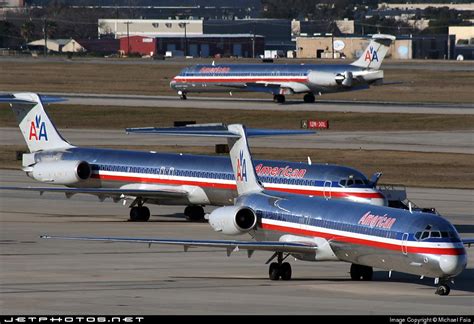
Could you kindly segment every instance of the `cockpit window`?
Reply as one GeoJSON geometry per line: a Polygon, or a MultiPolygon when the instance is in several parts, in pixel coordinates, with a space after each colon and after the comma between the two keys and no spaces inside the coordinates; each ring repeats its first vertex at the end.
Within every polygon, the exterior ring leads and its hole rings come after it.
{"type": "Polygon", "coordinates": [[[440,238],[441,236],[440,232],[438,231],[432,231],[430,235],[430,237],[435,238],[440,238]]]}
{"type": "Polygon", "coordinates": [[[429,230],[431,229],[420,232],[416,232],[414,236],[416,240],[424,240],[430,238],[448,238],[448,237],[452,238],[456,238],[456,233],[451,231],[450,232],[442,231],[429,230]]]}
{"type": "Polygon", "coordinates": [[[368,185],[368,181],[363,179],[358,179],[351,178],[347,179],[344,179],[339,181],[339,185],[343,187],[351,187],[356,185],[359,186],[368,185]]]}

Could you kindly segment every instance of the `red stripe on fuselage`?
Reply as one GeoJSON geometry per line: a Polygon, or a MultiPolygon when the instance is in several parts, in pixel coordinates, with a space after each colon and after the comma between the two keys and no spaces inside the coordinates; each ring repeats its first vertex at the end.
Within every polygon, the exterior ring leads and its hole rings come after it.
{"type": "Polygon", "coordinates": [[[253,78],[233,77],[229,77],[225,78],[219,77],[211,78],[202,77],[200,78],[174,78],[173,81],[180,83],[204,82],[206,83],[219,82],[239,82],[243,83],[248,82],[307,82],[307,77],[295,78],[264,78],[266,77],[260,78],[253,78]]]}
{"type": "MultiPolygon", "coordinates": [[[[402,246],[397,244],[386,243],[364,239],[362,239],[346,236],[337,235],[329,233],[321,232],[290,227],[271,224],[264,223],[260,224],[263,229],[308,236],[319,237],[331,240],[373,247],[389,250],[399,251],[402,252],[402,246]]],[[[460,255],[465,254],[465,250],[462,248],[434,248],[420,247],[406,246],[407,252],[412,253],[434,254],[441,255],[460,255]]]]}
{"type": "MultiPolygon", "coordinates": [[[[165,179],[149,178],[129,176],[106,175],[102,174],[92,174],[92,178],[104,180],[146,183],[155,183],[177,185],[191,185],[214,188],[236,190],[236,184],[227,184],[208,182],[209,181],[204,182],[185,180],[165,179]]],[[[375,192],[371,193],[349,192],[339,192],[331,191],[331,197],[346,198],[352,196],[366,198],[378,198],[383,199],[383,196],[379,193],[375,192]]],[[[267,187],[268,190],[299,194],[319,196],[324,196],[324,191],[314,190],[308,190],[274,187],[267,187]]]]}
{"type": "MultiPolygon", "coordinates": [[[[349,196],[355,196],[363,198],[378,198],[383,199],[382,194],[375,192],[370,193],[354,192],[345,192],[335,191],[331,191],[327,193],[328,198],[334,197],[337,198],[345,198],[349,196]]],[[[314,195],[323,196],[325,191],[318,191],[302,189],[292,189],[277,187],[267,187],[267,189],[271,190],[291,193],[309,195],[314,195]]]]}

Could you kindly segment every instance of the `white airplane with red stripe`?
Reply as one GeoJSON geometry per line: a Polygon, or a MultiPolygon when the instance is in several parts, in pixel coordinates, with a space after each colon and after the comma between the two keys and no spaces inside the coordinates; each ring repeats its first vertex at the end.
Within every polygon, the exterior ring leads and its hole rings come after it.
{"type": "MultiPolygon", "coordinates": [[[[235,180],[228,157],[180,154],[79,147],[73,145],[64,139],[49,118],[43,106],[43,102],[57,102],[58,98],[42,97],[32,93],[19,93],[0,97],[0,102],[10,103],[18,119],[21,131],[31,153],[23,154],[23,170],[32,178],[42,183],[61,185],[61,187],[0,187],[0,189],[30,190],[42,192],[63,192],[67,197],[81,193],[92,194],[102,199],[111,198],[115,201],[130,201],[130,219],[134,221],[148,221],[151,212],[144,204],[186,205],[185,214],[188,218],[196,220],[203,219],[204,215],[203,206],[210,205],[220,206],[232,204],[237,195],[235,180]]],[[[344,199],[377,205],[386,205],[386,199],[375,187],[379,173],[370,181],[359,171],[344,166],[300,163],[268,160],[260,160],[257,166],[258,175],[264,186],[277,191],[324,197],[328,199],[344,199]]],[[[143,129],[129,129],[130,132],[147,132],[149,128],[143,129]]],[[[300,135],[313,132],[299,131],[300,135]]]]}
{"type": "MultiPolygon", "coordinates": [[[[259,181],[248,147],[247,138],[256,132],[237,124],[226,126],[217,126],[201,130],[191,127],[180,128],[175,131],[192,136],[222,136],[228,138],[231,160],[238,193],[234,206],[220,207],[211,212],[208,217],[210,226],[216,231],[229,235],[249,234],[254,240],[197,240],[158,238],[67,236],[43,235],[44,239],[56,239],[174,245],[183,246],[185,251],[194,246],[226,249],[229,256],[233,251],[246,250],[250,258],[255,251],[264,251],[273,253],[266,263],[272,262],[269,267],[269,279],[274,280],[291,280],[293,267],[286,260],[289,256],[306,261],[343,261],[351,264],[350,275],[353,280],[372,280],[373,268],[395,271],[435,278],[437,285],[436,294],[447,295],[451,292],[449,283],[464,270],[467,264],[467,256],[464,245],[474,244],[474,239],[461,239],[453,225],[441,216],[429,213],[418,213],[382,206],[376,206],[339,200],[327,200],[320,198],[266,190],[259,181]]],[[[149,129],[148,133],[171,134],[170,129],[156,129],[149,129]]]]}
{"type": "Polygon", "coordinates": [[[189,93],[208,92],[260,92],[273,94],[274,102],[285,103],[285,95],[304,94],[304,102],[310,103],[315,102],[315,96],[327,93],[342,92],[366,89],[375,84],[382,84],[384,75],[380,67],[391,43],[396,38],[391,35],[376,34],[360,57],[351,64],[270,64],[266,63],[258,64],[224,64],[196,65],[184,68],[170,83],[170,87],[177,92],[181,99],[186,99],[189,93]]]}

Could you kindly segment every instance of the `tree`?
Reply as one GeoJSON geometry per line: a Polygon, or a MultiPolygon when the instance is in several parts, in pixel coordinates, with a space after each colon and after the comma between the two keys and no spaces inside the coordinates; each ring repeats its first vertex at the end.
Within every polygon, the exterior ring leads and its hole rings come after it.
{"type": "Polygon", "coordinates": [[[24,39],[25,43],[28,43],[31,39],[34,33],[35,29],[35,24],[30,20],[31,21],[27,21],[21,25],[20,32],[22,38],[24,39]]]}

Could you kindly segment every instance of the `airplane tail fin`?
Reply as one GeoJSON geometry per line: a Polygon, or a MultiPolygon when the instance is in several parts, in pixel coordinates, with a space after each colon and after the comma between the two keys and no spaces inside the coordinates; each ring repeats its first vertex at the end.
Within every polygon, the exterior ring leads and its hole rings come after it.
{"type": "Polygon", "coordinates": [[[0,103],[9,103],[16,116],[20,128],[30,152],[45,150],[66,148],[73,147],[59,133],[44,109],[43,103],[50,103],[64,101],[64,99],[46,96],[40,96],[34,93],[16,93],[12,95],[6,95],[0,96],[0,103]]]}
{"type": "Polygon", "coordinates": [[[374,34],[368,46],[360,57],[354,62],[350,64],[352,65],[368,69],[379,69],[384,58],[391,44],[395,39],[395,36],[382,34],[374,34]]]}
{"type": "Polygon", "coordinates": [[[216,124],[208,125],[190,125],[182,127],[170,128],[129,128],[125,130],[129,133],[154,134],[173,135],[203,136],[210,137],[226,137],[228,141],[230,156],[239,195],[245,194],[251,192],[258,192],[264,189],[258,179],[256,174],[247,140],[248,137],[286,135],[292,135],[313,134],[313,131],[301,130],[282,130],[260,129],[246,129],[242,124],[232,124],[228,125],[216,124]]]}

